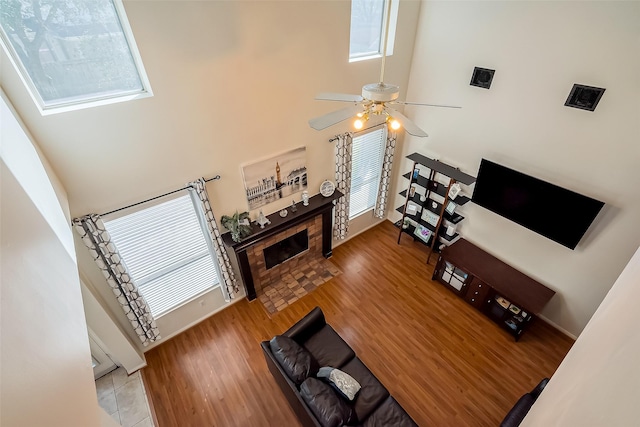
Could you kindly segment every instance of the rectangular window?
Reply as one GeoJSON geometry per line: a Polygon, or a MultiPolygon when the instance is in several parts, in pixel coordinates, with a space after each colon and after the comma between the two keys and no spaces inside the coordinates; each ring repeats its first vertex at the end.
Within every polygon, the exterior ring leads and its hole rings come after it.
{"type": "Polygon", "coordinates": [[[351,219],[365,212],[373,209],[376,203],[382,167],[386,136],[386,126],[382,128],[354,137],[352,143],[352,168],[350,194],[349,217],[351,219]]]}
{"type": "Polygon", "coordinates": [[[387,17],[388,2],[392,0],[351,0],[351,9],[350,45],[349,60],[350,62],[381,57],[384,44],[385,27],[387,19],[389,19],[389,34],[387,44],[387,55],[392,55],[394,42],[398,8],[398,0],[391,3],[391,12],[389,17],[387,17]]]}
{"type": "Polygon", "coordinates": [[[219,285],[215,258],[210,251],[190,196],[188,194],[177,198],[121,217],[104,222],[134,282],[149,305],[153,315],[157,318],[188,301],[219,285]]]}
{"type": "Polygon", "coordinates": [[[42,113],[61,111],[114,101],[150,95],[150,88],[125,15],[121,0],[79,1],[57,1],[7,0],[2,2],[2,12],[0,16],[0,39],[39,108],[42,113]]]}

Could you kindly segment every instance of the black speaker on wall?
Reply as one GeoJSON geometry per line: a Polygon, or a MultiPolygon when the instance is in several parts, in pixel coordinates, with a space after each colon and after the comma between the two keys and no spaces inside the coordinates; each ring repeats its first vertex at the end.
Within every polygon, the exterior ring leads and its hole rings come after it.
{"type": "Polygon", "coordinates": [[[605,90],[604,88],[600,88],[577,84],[574,84],[564,105],[567,106],[590,111],[594,111],[605,90]]]}
{"type": "Polygon", "coordinates": [[[470,85],[488,89],[490,88],[495,71],[496,70],[486,69],[487,68],[474,67],[474,69],[471,80],[470,85]]]}

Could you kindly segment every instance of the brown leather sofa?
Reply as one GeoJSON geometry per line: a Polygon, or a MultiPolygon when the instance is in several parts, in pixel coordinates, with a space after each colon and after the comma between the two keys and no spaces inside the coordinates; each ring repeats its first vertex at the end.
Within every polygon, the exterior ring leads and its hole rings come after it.
{"type": "Polygon", "coordinates": [[[533,390],[527,393],[520,398],[505,417],[499,427],[516,427],[520,425],[539,396],[542,392],[549,381],[549,378],[544,378],[533,390]]]}
{"type": "Polygon", "coordinates": [[[323,426],[357,425],[365,427],[383,426],[412,427],[417,425],[387,390],[356,355],[348,345],[325,320],[324,313],[317,307],[280,336],[275,337],[270,341],[262,341],[261,346],[269,369],[291,406],[304,426],[323,426]],[[340,393],[314,377],[320,368],[327,366],[336,368],[348,374],[358,382],[361,387],[354,400],[350,401],[340,393]],[[293,340],[292,346],[285,344],[293,340]]]}

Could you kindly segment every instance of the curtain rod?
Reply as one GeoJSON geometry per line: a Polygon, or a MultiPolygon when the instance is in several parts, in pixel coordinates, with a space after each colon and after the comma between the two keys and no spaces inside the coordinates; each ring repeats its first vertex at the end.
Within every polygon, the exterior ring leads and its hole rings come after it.
{"type": "MultiPolygon", "coordinates": [[[[379,123],[369,127],[355,131],[356,132],[348,132],[345,134],[353,133],[357,133],[366,131],[379,126],[385,125],[387,123],[379,123]]],[[[335,136],[329,139],[329,143],[330,143],[338,139],[338,136],[335,136]]]]}
{"type": "MultiPolygon", "coordinates": [[[[180,188],[152,198],[142,201],[120,208],[101,214],[99,216],[104,216],[123,210],[142,204],[164,197],[186,189],[189,187],[187,186],[180,188]]],[[[220,174],[213,177],[205,180],[205,182],[208,182],[221,179],[220,174]]]]}

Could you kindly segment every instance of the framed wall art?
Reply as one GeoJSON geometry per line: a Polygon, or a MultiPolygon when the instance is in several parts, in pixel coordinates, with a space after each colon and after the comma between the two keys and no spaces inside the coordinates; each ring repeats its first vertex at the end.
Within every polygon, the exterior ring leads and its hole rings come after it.
{"type": "Polygon", "coordinates": [[[249,209],[253,210],[265,205],[307,189],[306,147],[301,147],[255,162],[241,166],[249,209]]]}

